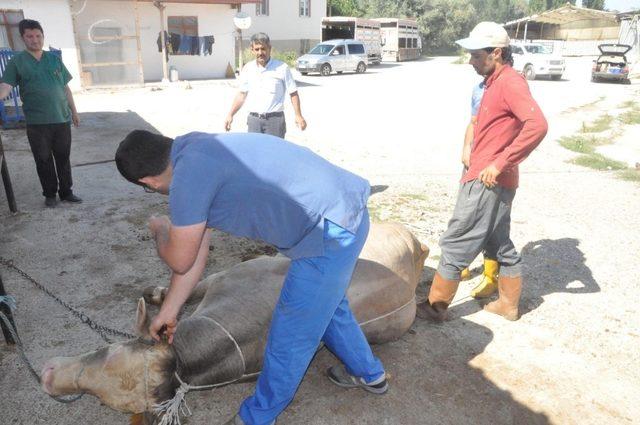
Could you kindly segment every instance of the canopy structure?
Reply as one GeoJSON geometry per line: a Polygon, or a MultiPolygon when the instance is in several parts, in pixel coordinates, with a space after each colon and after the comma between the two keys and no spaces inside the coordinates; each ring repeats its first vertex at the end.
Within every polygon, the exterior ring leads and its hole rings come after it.
{"type": "Polygon", "coordinates": [[[597,28],[615,27],[619,24],[615,13],[585,8],[572,5],[568,3],[562,7],[525,17],[505,23],[504,27],[516,38],[521,35],[526,40],[529,31],[532,30],[537,34],[538,38],[543,38],[543,30],[545,26],[566,26],[583,21],[598,22],[597,28]]]}

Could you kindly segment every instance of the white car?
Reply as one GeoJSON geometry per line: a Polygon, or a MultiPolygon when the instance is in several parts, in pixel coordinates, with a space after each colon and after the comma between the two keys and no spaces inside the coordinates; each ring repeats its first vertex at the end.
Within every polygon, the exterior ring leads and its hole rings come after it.
{"type": "Polygon", "coordinates": [[[511,45],[514,62],[514,69],[520,72],[529,80],[533,80],[538,76],[547,76],[554,80],[560,80],[565,70],[565,60],[560,56],[553,54],[550,48],[542,44],[528,43],[514,44],[511,45]]]}

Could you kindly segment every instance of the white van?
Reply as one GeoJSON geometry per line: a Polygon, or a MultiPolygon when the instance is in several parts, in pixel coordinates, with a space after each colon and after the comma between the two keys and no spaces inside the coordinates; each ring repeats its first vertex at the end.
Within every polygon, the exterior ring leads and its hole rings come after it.
{"type": "Polygon", "coordinates": [[[296,68],[303,76],[309,73],[319,73],[323,76],[327,76],[334,72],[339,74],[345,71],[352,71],[358,73],[364,73],[367,68],[367,53],[363,43],[355,40],[329,40],[318,44],[308,53],[297,59],[296,68]]]}

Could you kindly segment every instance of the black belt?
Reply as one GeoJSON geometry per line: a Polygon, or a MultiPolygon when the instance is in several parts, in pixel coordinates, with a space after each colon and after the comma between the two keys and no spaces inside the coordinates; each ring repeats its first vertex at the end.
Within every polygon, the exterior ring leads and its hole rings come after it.
{"type": "Polygon", "coordinates": [[[284,112],[280,111],[278,112],[258,113],[254,112],[250,112],[249,115],[260,118],[261,119],[267,119],[273,117],[279,117],[284,116],[284,112]]]}

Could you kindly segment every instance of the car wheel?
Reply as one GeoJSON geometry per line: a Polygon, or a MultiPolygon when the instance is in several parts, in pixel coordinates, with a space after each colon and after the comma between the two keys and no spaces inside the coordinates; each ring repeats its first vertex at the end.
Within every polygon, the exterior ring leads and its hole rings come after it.
{"type": "Polygon", "coordinates": [[[308,72],[301,72],[301,75],[305,76],[308,75],[308,72]]]}
{"type": "Polygon", "coordinates": [[[551,75],[551,79],[555,81],[557,81],[561,80],[561,75],[551,75]]]}
{"type": "Polygon", "coordinates": [[[628,79],[623,80],[623,84],[629,85],[630,83],[631,85],[631,80],[627,78],[628,79]]]}
{"type": "Polygon", "coordinates": [[[596,76],[592,76],[591,78],[591,82],[598,82],[598,78],[596,76]]]}
{"type": "Polygon", "coordinates": [[[537,77],[536,76],[535,70],[534,70],[532,65],[526,65],[523,71],[523,73],[526,79],[529,80],[533,80],[537,77]]]}
{"type": "Polygon", "coordinates": [[[331,72],[331,67],[329,64],[325,63],[326,64],[323,64],[320,70],[321,75],[324,76],[329,76],[331,72]]]}
{"type": "Polygon", "coordinates": [[[366,70],[366,64],[363,62],[359,62],[356,69],[356,73],[364,73],[366,70]]]}

